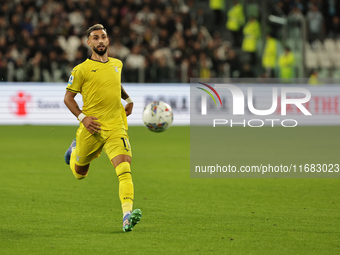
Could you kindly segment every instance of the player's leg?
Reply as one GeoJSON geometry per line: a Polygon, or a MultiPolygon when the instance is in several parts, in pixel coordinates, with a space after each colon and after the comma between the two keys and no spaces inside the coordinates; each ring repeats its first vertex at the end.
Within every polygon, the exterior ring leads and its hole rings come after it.
{"type": "Polygon", "coordinates": [[[112,163],[115,168],[116,172],[119,182],[119,195],[121,203],[123,214],[123,231],[131,231],[135,224],[139,223],[141,216],[141,211],[138,209],[132,211],[134,198],[134,188],[132,180],[131,169],[131,149],[128,137],[126,133],[122,134],[113,136],[108,139],[104,147],[104,149],[112,163]]]}
{"type": "Polygon", "coordinates": [[[69,164],[73,174],[78,180],[80,180],[86,177],[88,173],[90,163],[94,158],[99,157],[103,146],[103,140],[99,134],[95,135],[90,134],[81,124],[77,131],[76,137],[71,144],[70,148],[66,151],[65,156],[65,162],[69,164]]]}
{"type": "Polygon", "coordinates": [[[132,212],[134,197],[134,190],[131,173],[131,156],[125,155],[119,155],[111,160],[113,165],[115,166],[116,172],[119,182],[119,194],[121,202],[123,214],[123,231],[127,232],[132,230],[135,225],[139,222],[142,216],[142,213],[140,209],[136,209],[132,212]]]}
{"type": "Polygon", "coordinates": [[[71,155],[70,163],[70,167],[73,174],[78,180],[84,179],[87,175],[88,174],[89,166],[91,164],[87,164],[83,166],[77,165],[77,157],[76,150],[74,149],[71,155]]]}
{"type": "Polygon", "coordinates": [[[127,155],[118,155],[111,160],[112,163],[115,168],[116,172],[119,182],[119,195],[122,207],[123,214],[126,214],[127,212],[131,212],[133,207],[134,193],[134,188],[132,180],[131,169],[131,156],[127,155]]]}
{"type": "Polygon", "coordinates": [[[76,155],[75,151],[76,145],[76,139],[74,139],[71,144],[70,146],[65,153],[65,156],[64,156],[66,164],[70,165],[71,170],[74,176],[79,180],[84,178],[87,176],[88,168],[89,170],[89,165],[81,166],[76,165],[76,155]]]}

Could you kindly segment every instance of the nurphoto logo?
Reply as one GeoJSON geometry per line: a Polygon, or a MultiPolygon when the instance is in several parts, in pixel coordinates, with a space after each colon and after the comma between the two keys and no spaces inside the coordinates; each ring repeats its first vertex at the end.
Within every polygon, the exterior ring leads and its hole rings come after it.
{"type": "MultiPolygon", "coordinates": [[[[239,87],[231,84],[216,84],[213,86],[203,83],[199,83],[203,85],[211,90],[204,89],[206,88],[196,87],[205,92],[201,94],[201,115],[207,115],[207,95],[209,95],[217,106],[216,100],[211,92],[212,91],[219,101],[221,106],[223,106],[221,95],[224,95],[224,92],[231,94],[232,100],[232,115],[237,116],[245,115],[245,109],[249,111],[252,114],[258,116],[267,116],[272,114],[279,109],[281,116],[287,116],[287,105],[295,105],[304,115],[308,116],[312,115],[308,109],[302,104],[309,102],[311,98],[311,92],[305,88],[297,87],[275,87],[271,88],[271,106],[266,109],[255,109],[254,102],[253,87],[247,87],[246,96],[244,93],[239,87]],[[292,93],[302,95],[302,97],[296,98],[290,98],[288,95],[292,93]],[[219,90],[219,93],[215,90],[219,90]]],[[[251,127],[264,127],[265,121],[269,122],[273,128],[276,121],[280,121],[282,126],[287,127],[294,127],[298,124],[296,120],[292,119],[282,119],[284,120],[276,119],[256,119],[244,120],[241,122],[236,122],[231,119],[213,119],[213,127],[220,125],[225,125],[229,123],[231,127],[236,124],[243,124],[245,127],[247,123],[251,127]],[[287,125],[289,121],[291,124],[287,125]]]]}

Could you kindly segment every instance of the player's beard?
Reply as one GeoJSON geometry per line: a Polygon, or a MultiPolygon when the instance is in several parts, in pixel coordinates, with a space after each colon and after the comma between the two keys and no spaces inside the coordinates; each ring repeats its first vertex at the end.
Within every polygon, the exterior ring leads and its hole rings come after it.
{"type": "Polygon", "coordinates": [[[102,46],[104,46],[104,49],[102,50],[98,50],[98,48],[94,47],[93,46],[94,53],[95,51],[98,55],[103,56],[107,51],[107,46],[103,45],[99,45],[102,46]]]}

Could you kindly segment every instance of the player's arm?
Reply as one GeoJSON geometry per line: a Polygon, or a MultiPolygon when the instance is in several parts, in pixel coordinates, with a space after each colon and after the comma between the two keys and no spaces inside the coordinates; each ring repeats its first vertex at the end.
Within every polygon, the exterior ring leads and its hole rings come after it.
{"type": "Polygon", "coordinates": [[[121,98],[127,102],[126,106],[125,107],[126,116],[129,116],[132,112],[133,106],[133,102],[131,98],[129,96],[121,84],[121,98]]]}
{"type": "Polygon", "coordinates": [[[100,128],[100,124],[94,120],[97,120],[98,118],[90,116],[85,116],[80,109],[77,103],[74,99],[77,93],[72,92],[67,90],[64,97],[64,102],[65,104],[72,113],[76,116],[79,121],[81,121],[88,131],[92,134],[95,132],[99,133],[100,128]]]}

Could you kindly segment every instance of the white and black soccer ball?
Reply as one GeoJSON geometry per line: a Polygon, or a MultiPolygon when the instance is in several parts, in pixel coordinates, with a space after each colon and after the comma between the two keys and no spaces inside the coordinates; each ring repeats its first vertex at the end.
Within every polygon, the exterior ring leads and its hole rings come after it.
{"type": "Polygon", "coordinates": [[[171,125],[173,121],[173,113],[172,109],[169,104],[166,103],[162,101],[155,101],[151,103],[150,103],[144,108],[143,113],[143,120],[145,125],[150,131],[157,132],[162,132],[168,129],[171,125]]]}

